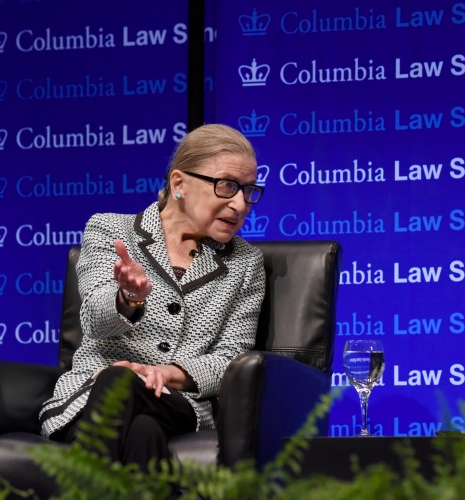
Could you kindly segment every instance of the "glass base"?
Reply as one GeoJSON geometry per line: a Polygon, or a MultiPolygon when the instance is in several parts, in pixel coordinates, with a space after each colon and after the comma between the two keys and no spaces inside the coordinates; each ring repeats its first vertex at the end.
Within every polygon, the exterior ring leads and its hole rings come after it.
{"type": "Polygon", "coordinates": [[[361,433],[356,436],[357,437],[375,437],[375,436],[371,434],[367,431],[362,431],[361,433]]]}

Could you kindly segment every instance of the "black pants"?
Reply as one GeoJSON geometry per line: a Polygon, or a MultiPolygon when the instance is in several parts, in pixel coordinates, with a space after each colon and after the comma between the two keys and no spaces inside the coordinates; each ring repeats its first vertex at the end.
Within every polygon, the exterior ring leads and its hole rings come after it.
{"type": "MultiPolygon", "coordinates": [[[[147,471],[147,463],[154,457],[158,459],[169,458],[168,439],[172,436],[195,431],[197,423],[196,415],[192,407],[177,391],[170,389],[171,395],[162,394],[160,398],[155,398],[153,390],[149,390],[145,387],[145,383],[130,369],[123,367],[109,367],[100,373],[91,390],[88,401],[80,417],[83,421],[92,422],[91,414],[100,401],[105,390],[126,371],[131,371],[132,375],[129,397],[125,402],[121,425],[117,427],[119,435],[118,439],[101,438],[108,450],[110,458],[123,464],[138,463],[142,471],[147,471]]],[[[51,439],[58,441],[70,442],[74,437],[78,421],[74,421],[64,429],[51,435],[51,439]]]]}

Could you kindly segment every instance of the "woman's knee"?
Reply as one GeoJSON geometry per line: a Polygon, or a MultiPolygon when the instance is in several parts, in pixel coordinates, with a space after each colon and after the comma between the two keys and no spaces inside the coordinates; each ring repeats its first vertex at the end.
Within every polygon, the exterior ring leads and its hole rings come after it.
{"type": "Polygon", "coordinates": [[[109,366],[101,371],[97,378],[97,381],[103,381],[109,383],[111,383],[125,376],[129,377],[133,379],[137,378],[137,374],[129,368],[120,366],[109,366]]]}
{"type": "Polygon", "coordinates": [[[158,439],[160,437],[164,437],[165,435],[162,428],[155,418],[152,416],[144,414],[140,414],[135,416],[132,422],[131,427],[131,432],[137,436],[141,436],[144,440],[144,436],[154,436],[158,439]]]}
{"type": "Polygon", "coordinates": [[[100,372],[93,386],[91,392],[98,393],[104,391],[108,388],[114,387],[117,382],[124,376],[129,377],[131,387],[140,380],[136,373],[130,369],[126,367],[115,366],[111,366],[106,368],[100,372]]]}

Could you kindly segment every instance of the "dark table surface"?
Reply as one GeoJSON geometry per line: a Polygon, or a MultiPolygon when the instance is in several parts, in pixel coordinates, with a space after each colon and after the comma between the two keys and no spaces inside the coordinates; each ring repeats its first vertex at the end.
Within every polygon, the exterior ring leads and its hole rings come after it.
{"type": "MultiPolygon", "coordinates": [[[[447,451],[440,451],[434,446],[439,437],[412,437],[408,438],[394,437],[339,437],[335,438],[323,437],[308,438],[309,445],[304,454],[301,476],[306,477],[314,473],[329,475],[340,480],[351,480],[354,476],[353,467],[351,457],[357,455],[359,464],[361,470],[378,463],[383,463],[387,465],[395,472],[402,474],[403,470],[402,460],[396,449],[396,445],[408,443],[411,447],[420,463],[420,471],[425,478],[429,480],[433,478],[435,474],[432,456],[440,454],[449,460],[451,454],[447,451]]],[[[456,436],[445,437],[448,443],[452,443],[456,439],[464,439],[464,437],[456,436]]]]}

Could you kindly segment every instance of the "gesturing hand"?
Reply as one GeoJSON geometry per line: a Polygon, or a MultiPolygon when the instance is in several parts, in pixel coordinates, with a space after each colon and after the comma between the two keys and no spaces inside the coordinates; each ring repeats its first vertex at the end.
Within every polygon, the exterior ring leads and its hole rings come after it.
{"type": "Polygon", "coordinates": [[[125,246],[121,240],[115,240],[115,250],[122,261],[116,261],[114,267],[114,278],[118,283],[121,288],[127,292],[135,294],[134,300],[143,301],[150,293],[152,289],[152,285],[147,276],[142,266],[138,263],[131,259],[125,246]]]}

